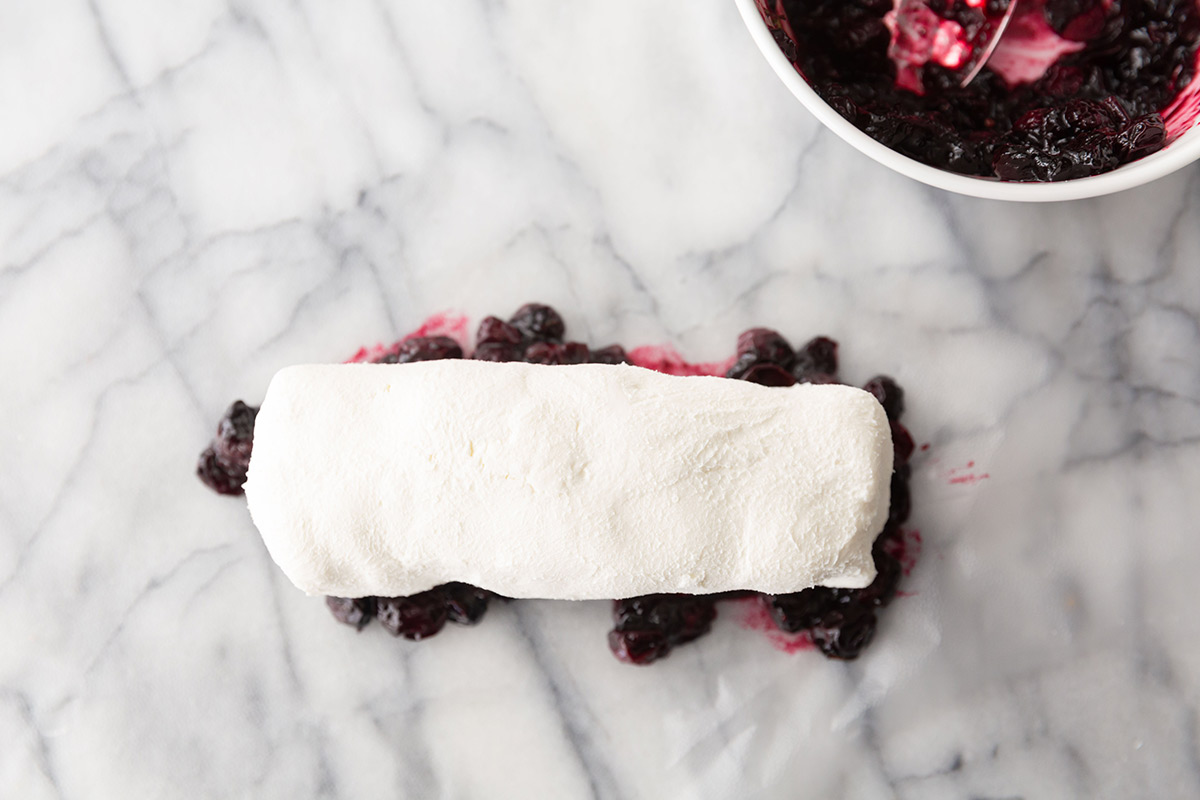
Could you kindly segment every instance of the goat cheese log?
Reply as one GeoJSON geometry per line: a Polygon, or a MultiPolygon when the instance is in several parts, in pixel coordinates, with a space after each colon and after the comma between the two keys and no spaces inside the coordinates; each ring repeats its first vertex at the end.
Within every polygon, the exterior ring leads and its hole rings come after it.
{"type": "Polygon", "coordinates": [[[513,598],[584,599],[617,598],[660,592],[707,593],[745,589],[778,595],[814,586],[856,588],[868,585],[875,575],[870,546],[886,521],[893,453],[889,424],[879,402],[868,392],[842,385],[799,385],[780,389],[716,377],[675,377],[628,365],[542,365],[446,360],[392,365],[290,366],[274,376],[258,415],[245,491],[251,514],[273,558],[296,586],[311,594],[403,596],[457,580],[513,598]]]}

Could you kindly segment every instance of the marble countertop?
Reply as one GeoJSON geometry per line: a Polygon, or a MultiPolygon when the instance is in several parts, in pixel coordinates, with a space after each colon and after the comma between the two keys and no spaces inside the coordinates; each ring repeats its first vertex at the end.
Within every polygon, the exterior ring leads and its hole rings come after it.
{"type": "Polygon", "coordinates": [[[770,73],[728,0],[521,0],[153,3],[148,0],[16,0],[0,6],[0,449],[0,797],[825,798],[1194,798],[1200,796],[1200,621],[1196,599],[1200,552],[1200,167],[1117,197],[1045,207],[1002,205],[950,196],[889,173],[822,130],[770,73]],[[740,329],[762,323],[798,340],[823,332],[840,340],[846,377],[891,372],[909,389],[908,423],[922,444],[913,485],[923,554],[864,657],[848,664],[781,650],[724,610],[712,635],[645,670],[621,665],[608,654],[606,603],[519,602],[493,610],[481,625],[414,643],[339,626],[273,568],[240,501],[211,494],[193,477],[194,460],[231,399],[259,400],[274,369],[296,362],[342,360],[364,343],[392,340],[442,309],[479,317],[537,299],[557,305],[575,336],[594,343],[669,343],[696,361],[727,358],[740,329]]]}

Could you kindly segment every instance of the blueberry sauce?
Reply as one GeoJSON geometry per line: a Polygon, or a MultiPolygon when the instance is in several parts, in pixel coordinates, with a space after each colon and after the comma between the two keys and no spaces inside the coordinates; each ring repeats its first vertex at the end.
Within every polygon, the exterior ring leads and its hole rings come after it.
{"type": "Polygon", "coordinates": [[[220,421],[212,444],[201,454],[197,467],[197,474],[204,483],[219,494],[242,495],[251,453],[254,423],[258,409],[237,400],[229,407],[220,421]]]}
{"type": "MultiPolygon", "coordinates": [[[[912,510],[908,487],[913,440],[899,420],[904,411],[904,392],[894,380],[880,374],[863,386],[881,402],[891,423],[896,456],[888,521],[872,547],[878,577],[866,588],[854,590],[817,587],[786,595],[765,595],[747,591],[708,595],[659,594],[613,600],[613,627],[607,636],[611,651],[622,662],[644,665],[667,656],[675,648],[709,633],[720,602],[735,601],[754,604],[752,628],[772,627],[771,641],[788,652],[815,647],[831,658],[854,659],[873,640],[879,610],[896,598],[899,581],[911,569],[917,549],[900,529],[912,510]]],[[[478,325],[471,358],[551,364],[627,363],[676,375],[720,375],[770,386],[840,382],[837,341],[817,336],[796,349],[779,332],[764,328],[748,329],[738,337],[735,355],[725,362],[690,364],[669,347],[643,346],[627,352],[618,344],[593,350],[583,343],[567,341],[563,318],[550,306],[528,303],[506,320],[488,316],[478,325]]],[[[420,640],[437,634],[449,623],[471,625],[483,618],[492,600],[505,598],[464,583],[447,583],[408,597],[325,598],[329,610],[337,620],[360,631],[373,619],[394,636],[420,640]]],[[[210,446],[201,454],[197,474],[211,488],[223,494],[241,494],[250,458],[256,409],[238,400],[228,409],[210,446]]],[[[465,318],[437,314],[416,332],[391,345],[362,348],[349,361],[353,363],[392,363],[464,357],[465,318]]]]}
{"type": "MultiPolygon", "coordinates": [[[[931,60],[918,67],[896,66],[895,0],[758,0],[761,11],[780,47],[814,89],[836,111],[880,143],[923,163],[961,174],[1028,182],[1060,181],[1100,174],[1161,149],[1178,128],[1171,119],[1176,100],[1195,76],[1200,35],[1200,11],[1195,0],[1022,0],[994,56],[970,85],[963,87],[960,61],[931,60]],[[1024,36],[1022,44],[1005,46],[1024,36]]],[[[1012,0],[926,0],[929,14],[960,32],[965,47],[979,49],[1012,0]]]]}

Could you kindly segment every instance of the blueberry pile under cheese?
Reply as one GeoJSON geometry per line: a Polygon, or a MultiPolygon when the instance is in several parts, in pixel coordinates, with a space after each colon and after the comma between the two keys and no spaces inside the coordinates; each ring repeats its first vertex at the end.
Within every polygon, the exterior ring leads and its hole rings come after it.
{"type": "Polygon", "coordinates": [[[708,631],[719,599],[759,595],[782,630],[805,630],[828,655],[853,658],[874,633],[876,609],[892,599],[900,570],[887,545],[897,537],[908,506],[907,467],[912,441],[898,421],[904,396],[890,378],[874,378],[864,390],[836,383],[836,344],[819,337],[797,353],[775,332],[757,328],[739,338],[739,354],[727,377],[669,375],[624,363],[561,363],[587,360],[625,361],[624,350],[561,342],[561,318],[546,306],[526,306],[508,322],[489,317],[480,328],[482,360],[464,359],[458,344],[442,336],[407,340],[372,363],[289,367],[273,378],[260,411],[236,403],[200,464],[201,477],[214,488],[232,493],[243,483],[250,511],[274,560],[300,590],[326,595],[337,618],[360,628],[374,617],[395,634],[423,639],[451,622],[472,623],[481,618],[493,596],[571,600],[618,598],[610,644],[621,659],[643,664],[708,631]],[[514,358],[496,359],[497,339],[514,358]],[[531,352],[541,364],[518,360],[531,352]]]}

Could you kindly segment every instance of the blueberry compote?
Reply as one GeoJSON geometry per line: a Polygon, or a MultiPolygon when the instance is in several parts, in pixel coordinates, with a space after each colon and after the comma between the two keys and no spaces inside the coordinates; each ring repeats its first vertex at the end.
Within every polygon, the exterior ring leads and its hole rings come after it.
{"type": "MultiPolygon", "coordinates": [[[[1195,0],[1021,0],[1003,42],[1022,31],[1032,31],[1030,42],[1051,39],[1061,55],[1042,73],[1001,76],[1001,49],[970,84],[962,88],[963,71],[933,61],[923,64],[916,85],[889,55],[894,0],[760,0],[778,43],[820,96],[851,123],[891,149],[930,165],[965,175],[996,177],[1010,181],[1057,181],[1100,174],[1163,148],[1168,136],[1162,113],[1193,78],[1200,35],[1200,17],[1195,0]]],[[[994,24],[1011,0],[926,0],[930,10],[970,36],[994,24]]]]}
{"type": "MultiPolygon", "coordinates": [[[[913,440],[899,420],[904,410],[904,392],[894,380],[881,374],[863,385],[880,401],[892,425],[896,467],[892,477],[890,515],[872,550],[878,574],[872,585],[859,590],[814,588],[786,595],[761,595],[751,592],[698,595],[656,594],[613,601],[614,628],[608,634],[609,647],[620,661],[645,665],[666,656],[673,648],[709,633],[720,601],[756,597],[765,604],[778,628],[789,633],[805,632],[822,652],[833,658],[853,659],[869,644],[875,632],[877,611],[893,599],[903,570],[895,554],[902,550],[900,527],[910,514],[911,502],[908,487],[913,440]]],[[[394,635],[417,641],[437,634],[447,623],[474,624],[483,617],[495,594],[465,583],[447,583],[407,597],[325,598],[335,619],[361,631],[373,618],[394,635]]],[[[507,320],[487,316],[478,326],[472,358],[493,361],[522,361],[547,364],[636,363],[619,344],[593,349],[580,342],[566,341],[563,319],[551,306],[528,303],[507,320]]],[[[839,383],[837,342],[818,336],[797,349],[775,330],[756,328],[742,332],[725,377],[772,386],[789,386],[799,383],[839,383]]],[[[223,494],[241,494],[250,458],[256,409],[238,400],[228,409],[209,448],[201,454],[197,472],[206,485],[223,494]]],[[[379,364],[465,357],[457,341],[446,336],[415,336],[372,352],[368,360],[379,364]]]]}
{"type": "Polygon", "coordinates": [[[216,434],[210,446],[201,454],[197,468],[198,475],[206,485],[221,494],[242,494],[251,453],[254,424],[258,409],[238,400],[231,405],[219,423],[216,434]]]}

